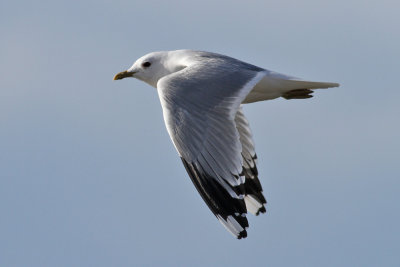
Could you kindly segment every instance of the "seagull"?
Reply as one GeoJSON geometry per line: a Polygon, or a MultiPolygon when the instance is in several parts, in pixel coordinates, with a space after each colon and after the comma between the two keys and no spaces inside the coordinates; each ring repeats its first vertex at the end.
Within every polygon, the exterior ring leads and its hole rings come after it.
{"type": "Polygon", "coordinates": [[[258,178],[257,159],[251,130],[242,108],[242,104],[274,99],[281,97],[288,99],[306,99],[311,97],[314,89],[338,87],[338,83],[307,81],[258,67],[224,55],[204,51],[186,50],[152,52],[140,58],[127,70],[115,75],[114,80],[132,77],[143,81],[157,89],[163,112],[164,121],[170,137],[195,187],[209,208],[226,229],[238,239],[247,237],[248,221],[246,217],[248,211],[255,215],[266,212],[266,201],[261,184],[258,178]]]}

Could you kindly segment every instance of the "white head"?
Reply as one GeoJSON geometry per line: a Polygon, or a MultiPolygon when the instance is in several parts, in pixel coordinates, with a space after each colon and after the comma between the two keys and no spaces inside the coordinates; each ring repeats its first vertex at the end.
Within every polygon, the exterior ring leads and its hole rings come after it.
{"type": "Polygon", "coordinates": [[[131,77],[136,78],[145,82],[156,88],[158,80],[165,76],[178,71],[186,67],[182,62],[182,60],[178,60],[176,51],[163,51],[161,52],[156,52],[150,53],[136,60],[134,64],[127,70],[119,73],[115,75],[114,80],[119,80],[127,77],[131,77]]]}

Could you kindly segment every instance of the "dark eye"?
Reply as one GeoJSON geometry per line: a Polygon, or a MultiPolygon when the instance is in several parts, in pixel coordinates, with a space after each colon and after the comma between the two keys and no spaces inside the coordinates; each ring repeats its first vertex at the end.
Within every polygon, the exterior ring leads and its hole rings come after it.
{"type": "Polygon", "coordinates": [[[142,67],[146,68],[150,66],[152,64],[149,62],[144,62],[143,64],[142,62],[142,67]]]}

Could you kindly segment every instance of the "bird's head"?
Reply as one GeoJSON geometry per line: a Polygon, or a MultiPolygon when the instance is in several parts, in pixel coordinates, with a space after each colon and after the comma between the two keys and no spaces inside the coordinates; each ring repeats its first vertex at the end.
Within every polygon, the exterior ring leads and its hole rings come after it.
{"type": "Polygon", "coordinates": [[[179,61],[172,60],[175,56],[174,52],[166,51],[156,52],[150,53],[136,60],[134,64],[127,70],[119,73],[114,76],[114,80],[119,80],[124,78],[131,77],[136,78],[145,82],[154,87],[157,87],[158,80],[165,76],[174,73],[186,67],[179,61]]]}

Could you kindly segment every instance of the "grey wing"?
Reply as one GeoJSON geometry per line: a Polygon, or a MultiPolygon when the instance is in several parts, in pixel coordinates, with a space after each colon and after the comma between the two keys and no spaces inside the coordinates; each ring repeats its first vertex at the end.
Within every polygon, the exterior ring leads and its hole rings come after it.
{"type": "Polygon", "coordinates": [[[262,187],[260,182],[258,178],[257,161],[257,157],[254,146],[254,143],[250,127],[248,121],[245,116],[241,107],[240,107],[237,112],[235,119],[236,126],[240,135],[240,141],[242,145],[242,149],[243,169],[245,177],[244,189],[246,194],[244,198],[246,205],[247,210],[253,214],[258,215],[266,212],[265,206],[264,206],[267,202],[263,195],[262,191],[262,187]]]}
{"type": "Polygon", "coordinates": [[[242,145],[240,141],[240,135],[236,127],[235,117],[240,104],[255,85],[265,74],[247,68],[228,66],[222,62],[213,62],[213,64],[197,64],[161,79],[157,86],[167,129],[174,144],[192,181],[205,202],[218,219],[225,227],[229,231],[239,239],[247,236],[246,230],[248,223],[246,216],[245,191],[244,183],[245,177],[243,170],[242,145]]]}

